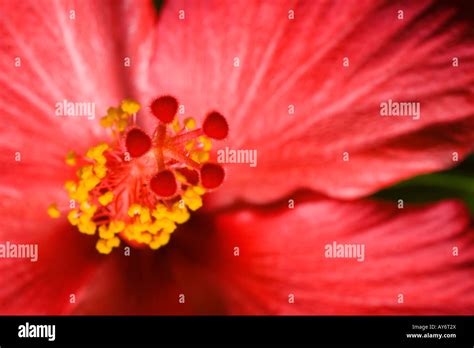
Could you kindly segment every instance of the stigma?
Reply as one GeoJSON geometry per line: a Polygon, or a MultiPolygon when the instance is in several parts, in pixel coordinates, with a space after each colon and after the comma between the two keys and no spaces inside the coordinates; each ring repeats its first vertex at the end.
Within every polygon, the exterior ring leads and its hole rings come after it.
{"type": "Polygon", "coordinates": [[[173,96],[161,96],[151,103],[149,111],[156,119],[157,123],[153,133],[149,134],[137,124],[137,115],[141,108],[140,103],[129,99],[125,100],[117,107],[110,107],[100,121],[101,126],[107,130],[111,138],[110,142],[98,144],[88,149],[81,157],[70,150],[65,157],[65,164],[76,168],[76,177],[65,182],[64,187],[69,197],[69,207],[62,209],[56,204],[50,205],[47,211],[51,218],[59,218],[65,212],[70,224],[77,227],[79,232],[97,237],[96,248],[101,254],[109,254],[123,242],[135,247],[148,247],[155,250],[167,244],[178,225],[187,223],[192,213],[203,206],[202,196],[222,185],[225,177],[225,170],[218,164],[210,161],[210,151],[212,147],[212,141],[225,139],[228,134],[228,125],[226,119],[218,112],[212,111],[207,114],[201,127],[197,128],[196,120],[189,117],[181,120],[177,115],[179,103],[173,96]]]}

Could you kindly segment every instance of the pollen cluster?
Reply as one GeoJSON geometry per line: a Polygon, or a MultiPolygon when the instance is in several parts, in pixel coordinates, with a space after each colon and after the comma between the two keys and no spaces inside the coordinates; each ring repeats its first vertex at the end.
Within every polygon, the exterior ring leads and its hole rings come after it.
{"type": "Polygon", "coordinates": [[[207,192],[220,186],[224,179],[224,170],[220,165],[209,162],[213,139],[224,139],[227,135],[228,129],[226,119],[217,112],[212,112],[207,115],[201,128],[197,128],[196,120],[188,117],[181,121],[177,116],[178,103],[172,96],[163,96],[154,100],[150,107],[151,114],[157,118],[157,126],[150,136],[136,124],[137,114],[141,108],[139,103],[129,99],[122,101],[119,107],[111,107],[100,121],[101,126],[105,128],[111,137],[110,143],[101,143],[90,148],[81,157],[71,150],[66,154],[65,163],[69,166],[76,168],[75,178],[67,181],[64,186],[69,198],[69,206],[62,209],[53,203],[48,209],[48,214],[53,218],[59,218],[62,212],[66,213],[68,221],[82,233],[89,235],[98,235],[96,247],[101,254],[108,254],[123,241],[132,246],[141,247],[146,246],[155,250],[167,244],[178,225],[187,222],[190,218],[190,212],[198,210],[203,204],[202,196],[207,192]]]}

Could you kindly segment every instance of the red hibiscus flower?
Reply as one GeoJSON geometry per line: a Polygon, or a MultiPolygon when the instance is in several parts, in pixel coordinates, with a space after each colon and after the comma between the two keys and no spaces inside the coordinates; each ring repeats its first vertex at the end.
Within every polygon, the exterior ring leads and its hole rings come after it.
{"type": "Polygon", "coordinates": [[[4,256],[0,260],[0,314],[474,314],[474,232],[468,211],[461,202],[449,200],[418,207],[371,201],[367,196],[400,180],[453,166],[474,148],[474,49],[468,27],[459,19],[455,8],[444,8],[428,1],[407,2],[351,1],[167,1],[158,13],[150,1],[0,1],[1,96],[3,119],[0,128],[0,243],[38,245],[37,261],[4,256]],[[226,178],[219,189],[206,193],[201,210],[201,189],[212,189],[223,181],[220,167],[204,167],[218,161],[219,151],[255,150],[259,160],[224,164],[226,178]],[[148,209],[148,203],[165,202],[162,215],[175,222],[175,204],[184,200],[188,215],[167,232],[161,225],[152,233],[149,221],[162,222],[159,210],[148,209]],[[59,117],[58,107],[68,108],[69,102],[92,102],[102,117],[59,117]],[[409,117],[382,117],[381,104],[394,102],[418,103],[420,110],[409,117]],[[220,139],[210,153],[203,151],[210,137],[220,139]],[[126,151],[132,157],[126,166],[121,157],[126,151]],[[214,110],[226,117],[214,119],[208,113],[214,110]],[[154,104],[158,96],[174,96],[163,102],[154,104]],[[81,207],[67,207],[72,196],[81,207]],[[131,178],[142,186],[123,185],[131,178]],[[45,213],[52,201],[59,205],[48,209],[54,220],[45,213]]]}

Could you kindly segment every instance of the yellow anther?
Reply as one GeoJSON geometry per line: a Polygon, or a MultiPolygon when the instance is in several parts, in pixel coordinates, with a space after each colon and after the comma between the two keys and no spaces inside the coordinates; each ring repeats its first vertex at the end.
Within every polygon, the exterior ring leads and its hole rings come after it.
{"type": "Polygon", "coordinates": [[[173,221],[179,224],[185,223],[185,222],[189,220],[190,216],[189,212],[185,206],[181,206],[181,202],[176,202],[175,204],[174,202],[172,209],[172,213],[170,217],[173,221]]]}
{"type": "Polygon", "coordinates": [[[52,204],[48,207],[47,211],[48,215],[52,218],[59,218],[61,214],[59,210],[58,209],[56,204],[52,204]]]}
{"type": "Polygon", "coordinates": [[[80,232],[90,235],[94,235],[96,230],[96,224],[92,221],[89,220],[85,222],[82,221],[83,216],[84,218],[84,213],[79,219],[78,228],[80,232]]]}
{"type": "Polygon", "coordinates": [[[212,147],[212,142],[209,138],[204,136],[200,136],[198,139],[201,143],[203,145],[202,150],[208,152],[206,151],[210,151],[212,147]]]}
{"type": "Polygon", "coordinates": [[[149,226],[149,230],[151,233],[155,233],[159,231],[164,231],[168,233],[172,233],[176,228],[176,224],[171,220],[167,218],[166,218],[159,220],[155,220],[155,222],[149,226]]]}
{"type": "Polygon", "coordinates": [[[66,181],[64,185],[65,188],[69,194],[76,192],[77,188],[77,184],[73,181],[66,181]]]}
{"type": "Polygon", "coordinates": [[[193,148],[195,143],[194,140],[189,140],[187,143],[186,141],[185,148],[187,151],[191,151],[193,148]]]}
{"type": "Polygon", "coordinates": [[[177,133],[181,130],[181,126],[178,118],[176,117],[175,117],[172,122],[172,126],[173,130],[177,133]]]}
{"type": "Polygon", "coordinates": [[[90,202],[85,201],[80,204],[80,210],[85,214],[89,216],[92,216],[96,211],[98,207],[95,205],[88,203],[90,202]]]}
{"type": "Polygon", "coordinates": [[[104,152],[108,149],[108,145],[104,143],[103,143],[89,149],[86,154],[86,157],[90,159],[95,161],[100,164],[104,164],[106,163],[106,159],[103,155],[104,152]]]}
{"type": "Polygon", "coordinates": [[[83,167],[81,167],[78,171],[78,176],[82,179],[86,179],[94,175],[93,172],[93,165],[87,165],[83,167]]]}
{"type": "Polygon", "coordinates": [[[140,109],[140,104],[137,102],[133,100],[129,99],[126,99],[122,101],[121,106],[122,111],[127,113],[129,114],[133,114],[139,111],[140,109]]]}
{"type": "Polygon", "coordinates": [[[133,216],[138,215],[141,213],[142,207],[138,204],[133,204],[129,207],[128,211],[128,215],[131,217],[135,217],[133,216]]]}
{"type": "Polygon", "coordinates": [[[74,226],[78,225],[79,221],[79,214],[78,209],[73,209],[68,213],[67,218],[70,224],[74,226]]]}
{"type": "Polygon", "coordinates": [[[147,223],[151,221],[150,212],[149,208],[145,207],[141,209],[140,216],[140,222],[144,224],[145,223],[147,223]]]}
{"type": "Polygon", "coordinates": [[[159,249],[161,245],[160,244],[160,243],[158,239],[153,239],[151,243],[150,241],[149,247],[154,250],[155,250],[159,249]]]}
{"type": "Polygon", "coordinates": [[[108,205],[109,203],[113,201],[114,197],[114,196],[113,192],[109,191],[107,191],[107,192],[100,196],[98,198],[99,203],[104,206],[108,205]]]}
{"type": "Polygon", "coordinates": [[[99,237],[103,239],[109,239],[114,237],[114,232],[109,229],[106,225],[101,225],[98,230],[99,232],[99,237]]]}
{"type": "Polygon", "coordinates": [[[109,107],[107,110],[107,116],[113,119],[114,120],[119,118],[122,112],[121,108],[113,107],[109,107]]]}
{"type": "Polygon", "coordinates": [[[152,240],[152,235],[150,233],[146,233],[146,232],[139,235],[138,241],[142,243],[149,244],[152,240]]]}
{"type": "Polygon", "coordinates": [[[156,234],[159,230],[160,232],[161,227],[162,226],[158,225],[156,221],[154,222],[148,226],[148,232],[152,233],[150,234],[156,234]]]}
{"type": "Polygon", "coordinates": [[[91,221],[92,215],[85,213],[81,213],[79,217],[79,224],[83,224],[85,225],[91,221]]]}
{"type": "Polygon", "coordinates": [[[137,220],[134,224],[130,225],[132,230],[135,234],[138,234],[147,231],[149,228],[149,224],[143,224],[138,221],[137,220]]]}
{"type": "Polygon", "coordinates": [[[81,182],[84,184],[84,188],[88,191],[90,191],[94,188],[100,183],[100,179],[96,176],[94,175],[90,177],[89,177],[81,182]]]}
{"type": "Polygon", "coordinates": [[[159,220],[167,216],[168,212],[168,210],[165,205],[164,205],[160,203],[156,205],[156,206],[152,213],[153,217],[154,217],[158,220],[159,220]]]}
{"type": "Polygon", "coordinates": [[[197,185],[198,186],[193,186],[192,189],[197,195],[202,195],[206,193],[206,189],[204,187],[197,185]]]}
{"type": "Polygon", "coordinates": [[[110,230],[114,233],[118,233],[124,230],[125,226],[125,224],[123,221],[115,220],[109,224],[109,230],[110,230]]]}
{"type": "Polygon", "coordinates": [[[158,236],[154,236],[152,240],[149,244],[150,248],[154,250],[156,250],[165,245],[169,242],[170,238],[170,235],[166,233],[162,233],[158,236]]]}
{"type": "Polygon", "coordinates": [[[96,249],[102,254],[110,254],[111,250],[112,252],[112,247],[108,245],[107,240],[101,239],[100,238],[96,244],[96,249]]]}
{"type": "Polygon", "coordinates": [[[71,192],[69,197],[81,203],[88,200],[88,190],[87,190],[85,185],[84,182],[81,182],[77,188],[78,189],[74,192],[71,192]]]}
{"type": "Polygon", "coordinates": [[[175,172],[175,176],[177,181],[184,183],[188,182],[187,181],[186,177],[178,172],[175,172]]]}
{"type": "Polygon", "coordinates": [[[105,128],[109,128],[113,126],[114,122],[114,119],[112,117],[108,116],[103,116],[100,120],[100,125],[105,128]]]}
{"type": "Polygon", "coordinates": [[[117,127],[120,132],[122,132],[126,129],[128,125],[128,121],[124,119],[122,119],[117,122],[117,127]]]}
{"type": "Polygon", "coordinates": [[[190,210],[195,211],[200,208],[202,207],[202,199],[198,194],[193,191],[193,189],[188,188],[185,192],[183,197],[182,198],[184,202],[188,207],[190,210]]]}
{"type": "Polygon", "coordinates": [[[95,160],[96,160],[97,165],[101,165],[101,166],[105,165],[105,164],[107,161],[106,157],[103,155],[99,155],[101,156],[97,156],[95,160]]]}
{"type": "Polygon", "coordinates": [[[161,233],[158,237],[158,239],[160,243],[161,247],[162,246],[166,245],[169,241],[170,239],[170,235],[167,233],[161,233]]]}
{"type": "MultiPolygon", "coordinates": [[[[106,176],[107,172],[107,168],[106,166],[101,164],[98,164],[94,166],[94,172],[96,176],[100,179],[102,179],[106,176]]],[[[104,158],[105,160],[105,157],[104,158]]]]}
{"type": "Polygon", "coordinates": [[[127,225],[124,231],[124,235],[127,239],[132,240],[136,240],[136,237],[137,235],[133,230],[131,226],[133,225],[127,225]]]}
{"type": "Polygon", "coordinates": [[[76,160],[76,156],[75,152],[71,151],[69,151],[66,156],[65,161],[67,165],[71,166],[75,166],[77,162],[76,160]]]}
{"type": "Polygon", "coordinates": [[[107,240],[107,246],[111,248],[118,247],[120,244],[120,239],[118,237],[114,237],[107,240]]]}
{"type": "Polygon", "coordinates": [[[187,129],[190,130],[194,129],[196,126],[196,122],[194,118],[190,117],[189,117],[184,120],[184,124],[187,129]]]}
{"type": "Polygon", "coordinates": [[[203,163],[208,161],[209,159],[209,154],[210,153],[201,151],[197,151],[192,153],[191,158],[195,161],[199,163],[203,163]]]}

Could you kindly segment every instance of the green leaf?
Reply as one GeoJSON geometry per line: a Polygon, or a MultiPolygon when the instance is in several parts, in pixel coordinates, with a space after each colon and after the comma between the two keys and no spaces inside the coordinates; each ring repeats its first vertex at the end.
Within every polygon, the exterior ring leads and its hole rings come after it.
{"type": "Polygon", "coordinates": [[[401,199],[408,203],[417,203],[432,202],[446,199],[455,198],[464,200],[470,210],[472,216],[474,216],[474,156],[470,156],[458,166],[450,170],[418,176],[399,183],[389,188],[383,190],[373,195],[373,198],[378,199],[394,201],[401,199]]]}

